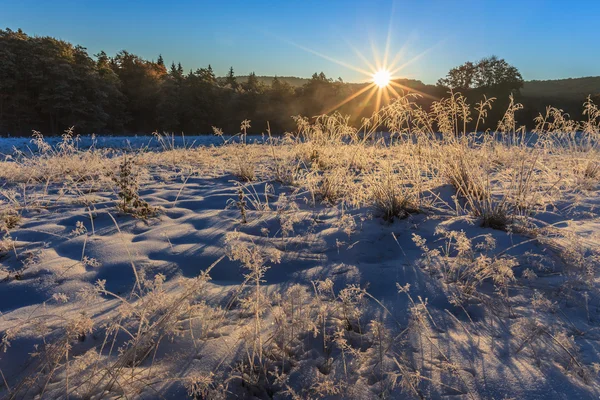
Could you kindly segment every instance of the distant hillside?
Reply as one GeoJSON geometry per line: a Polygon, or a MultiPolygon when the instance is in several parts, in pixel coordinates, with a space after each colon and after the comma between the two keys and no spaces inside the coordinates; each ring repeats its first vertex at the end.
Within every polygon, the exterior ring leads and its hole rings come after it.
{"type": "Polygon", "coordinates": [[[570,100],[575,100],[579,101],[584,99],[589,95],[595,95],[600,94],[600,76],[595,77],[573,78],[555,80],[535,80],[525,82],[520,94],[526,97],[547,98],[570,100]]]}
{"type": "MultiPolygon", "coordinates": [[[[436,86],[430,85],[425,84],[418,80],[410,79],[396,79],[395,81],[410,88],[422,90],[424,88],[429,88],[430,90],[436,86]]],[[[281,81],[286,82],[292,86],[296,87],[300,87],[310,81],[310,78],[305,78],[286,76],[276,76],[281,81]]],[[[257,76],[258,81],[266,85],[271,85],[274,76],[257,76]]],[[[236,76],[237,81],[240,83],[247,81],[248,76],[236,76]]],[[[344,82],[350,85],[354,85],[361,86],[366,83],[348,82],[344,82]]],[[[219,77],[218,80],[224,80],[224,77],[219,77]]]]}
{"type": "MultiPolygon", "coordinates": [[[[521,92],[524,97],[546,99],[558,99],[579,101],[584,99],[589,95],[596,95],[600,94],[600,76],[595,77],[572,78],[553,80],[534,80],[525,82],[521,92]]],[[[434,85],[428,85],[416,80],[403,79],[398,82],[412,88],[429,92],[433,91],[434,85]]],[[[297,77],[286,76],[277,78],[295,87],[299,87],[310,81],[310,78],[303,78],[297,77]]],[[[257,76],[258,80],[266,85],[270,85],[274,77],[272,76],[257,76]]],[[[238,82],[243,82],[247,80],[247,76],[237,76],[238,82]]],[[[359,83],[353,83],[357,85],[363,85],[359,83]]]]}
{"type": "MultiPolygon", "coordinates": [[[[294,87],[300,87],[307,83],[312,79],[308,78],[304,78],[288,76],[276,76],[280,81],[285,82],[289,84],[294,87]]],[[[266,85],[271,85],[274,76],[257,76],[258,81],[266,85]]],[[[236,76],[237,81],[240,83],[246,82],[249,76],[236,76]]],[[[344,82],[353,85],[363,85],[360,83],[344,82]]],[[[225,79],[224,77],[220,77],[219,80],[225,79]]]]}
{"type": "MultiPolygon", "coordinates": [[[[288,76],[279,76],[277,77],[281,82],[286,82],[292,86],[299,87],[310,81],[310,78],[303,78],[288,76]]],[[[266,85],[271,85],[274,76],[257,76],[258,81],[266,85]]],[[[248,76],[236,76],[237,82],[242,83],[248,80],[248,76]]],[[[224,80],[224,77],[219,77],[218,80],[224,80]]]]}

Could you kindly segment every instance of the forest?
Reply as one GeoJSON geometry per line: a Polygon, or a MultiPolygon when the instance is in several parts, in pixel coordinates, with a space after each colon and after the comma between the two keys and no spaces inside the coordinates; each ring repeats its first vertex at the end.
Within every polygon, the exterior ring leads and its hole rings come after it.
{"type": "MultiPolygon", "coordinates": [[[[0,30],[0,135],[29,135],[33,130],[55,136],[70,128],[82,134],[171,132],[193,134],[211,133],[213,125],[230,133],[237,132],[240,120],[253,120],[251,131],[257,133],[265,131],[268,121],[271,132],[280,133],[294,129],[295,124],[291,116],[299,115],[311,117],[335,111],[352,116],[349,123],[357,126],[363,118],[372,115],[376,107],[375,97],[360,96],[344,101],[370,83],[346,83],[340,78],[334,80],[322,73],[314,73],[311,79],[267,77],[259,77],[254,73],[237,78],[232,66],[225,77],[217,77],[210,64],[203,68],[186,70],[180,63],[166,63],[159,54],[156,60],[147,60],[124,49],[111,57],[103,51],[91,56],[84,47],[50,37],[31,36],[20,30],[0,30]]],[[[522,120],[530,121],[544,109],[548,101],[567,112],[579,116],[584,98],[598,92],[597,82],[575,80],[524,82],[518,70],[501,59],[492,56],[478,62],[468,62],[453,69],[435,85],[427,85],[418,80],[404,79],[395,80],[405,88],[405,93],[416,92],[423,96],[416,101],[427,109],[435,99],[446,96],[450,90],[459,91],[473,104],[485,97],[498,99],[485,127],[492,127],[502,117],[501,112],[508,104],[508,95],[512,93],[523,106],[522,120]],[[580,89],[582,85],[592,92],[584,94],[580,89]]]]}

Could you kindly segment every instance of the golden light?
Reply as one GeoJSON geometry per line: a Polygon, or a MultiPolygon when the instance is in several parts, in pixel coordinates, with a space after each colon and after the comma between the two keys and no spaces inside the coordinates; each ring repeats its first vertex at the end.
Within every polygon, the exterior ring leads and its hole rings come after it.
{"type": "Polygon", "coordinates": [[[338,109],[347,103],[360,96],[363,98],[355,112],[359,113],[374,100],[374,111],[379,111],[381,107],[409,93],[416,93],[424,97],[436,100],[440,100],[433,96],[420,91],[413,87],[406,86],[403,82],[408,77],[400,74],[406,67],[415,62],[441,43],[429,48],[414,56],[407,57],[407,42],[395,54],[390,54],[393,26],[392,21],[393,9],[391,11],[384,51],[381,55],[372,39],[370,48],[374,57],[368,58],[346,39],[346,43],[360,59],[364,63],[364,67],[345,61],[337,59],[331,56],[283,38],[277,35],[272,35],[279,39],[305,51],[359,73],[369,80],[363,81],[362,87],[358,86],[353,92],[332,107],[321,112],[323,114],[328,114],[338,109]]]}
{"type": "Polygon", "coordinates": [[[373,82],[381,88],[383,88],[389,85],[391,79],[391,75],[388,71],[384,69],[380,69],[380,70],[373,74],[373,82]]]}

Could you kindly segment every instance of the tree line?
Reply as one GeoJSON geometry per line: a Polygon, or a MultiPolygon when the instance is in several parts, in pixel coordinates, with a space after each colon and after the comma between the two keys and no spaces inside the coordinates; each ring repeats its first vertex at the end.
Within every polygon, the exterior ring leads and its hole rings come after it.
{"type": "MultiPolygon", "coordinates": [[[[110,56],[103,52],[90,56],[84,47],[50,37],[29,36],[24,31],[0,30],[0,134],[28,134],[35,130],[48,134],[59,134],[72,125],[80,133],[147,133],[155,131],[195,133],[210,133],[213,125],[232,133],[239,131],[239,122],[246,119],[253,120],[251,132],[263,132],[269,122],[272,132],[279,133],[294,129],[293,115],[313,116],[334,110],[353,116],[351,122],[358,124],[363,117],[371,115],[375,109],[376,97],[360,96],[338,106],[367,84],[344,83],[341,78],[334,80],[318,72],[302,86],[294,86],[276,77],[267,85],[252,73],[242,80],[238,79],[232,66],[225,77],[217,77],[210,65],[187,72],[179,62],[166,65],[160,54],[154,62],[124,50],[110,56]]],[[[476,62],[469,62],[453,69],[435,85],[426,85],[416,80],[401,80],[407,91],[417,91],[429,95],[418,100],[427,108],[433,99],[443,97],[451,90],[463,92],[473,104],[484,96],[497,98],[496,112],[501,113],[510,93],[518,95],[524,82],[518,70],[500,58],[490,57],[476,62]]],[[[525,113],[535,114],[543,106],[534,99],[525,106],[525,113]]]]}
{"type": "Polygon", "coordinates": [[[209,133],[213,125],[230,132],[239,130],[239,122],[245,119],[256,120],[255,131],[264,131],[268,120],[274,133],[293,129],[292,115],[318,115],[350,95],[356,88],[339,80],[335,81],[320,73],[315,73],[309,82],[297,88],[275,77],[269,86],[261,83],[253,72],[243,81],[238,81],[232,67],[225,78],[217,79],[211,66],[185,71],[181,64],[166,65],[160,54],[156,61],[148,60],[124,50],[111,57],[103,51],[91,57],[84,47],[50,37],[29,36],[24,31],[0,30],[0,134],[26,134],[36,130],[49,134],[60,134],[67,127],[74,126],[78,132],[145,133],[155,131],[209,133]]]}

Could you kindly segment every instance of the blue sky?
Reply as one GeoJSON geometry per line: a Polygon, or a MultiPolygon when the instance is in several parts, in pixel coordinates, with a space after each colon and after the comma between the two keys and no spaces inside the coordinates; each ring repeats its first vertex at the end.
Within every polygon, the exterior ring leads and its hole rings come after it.
{"type": "Polygon", "coordinates": [[[21,28],[28,34],[53,36],[87,47],[91,55],[104,49],[110,56],[123,48],[148,59],[156,59],[160,52],[167,63],[180,61],[186,70],[211,64],[218,75],[224,75],[231,65],[240,76],[254,71],[259,75],[269,75],[309,77],[314,72],[324,71],[328,76],[354,82],[369,80],[368,76],[330,60],[334,59],[344,64],[368,70],[366,63],[352,50],[354,46],[371,64],[376,59],[382,59],[390,25],[390,57],[401,51],[400,64],[409,63],[397,74],[433,83],[455,65],[494,54],[519,68],[525,79],[549,79],[600,75],[600,53],[597,39],[600,16],[600,1],[488,0],[469,1],[447,0],[382,0],[360,1],[356,0],[206,1],[174,1],[0,0],[0,28],[21,28]],[[372,47],[379,48],[379,57],[372,52],[372,47]],[[306,49],[327,56],[322,58],[306,49]]]}

